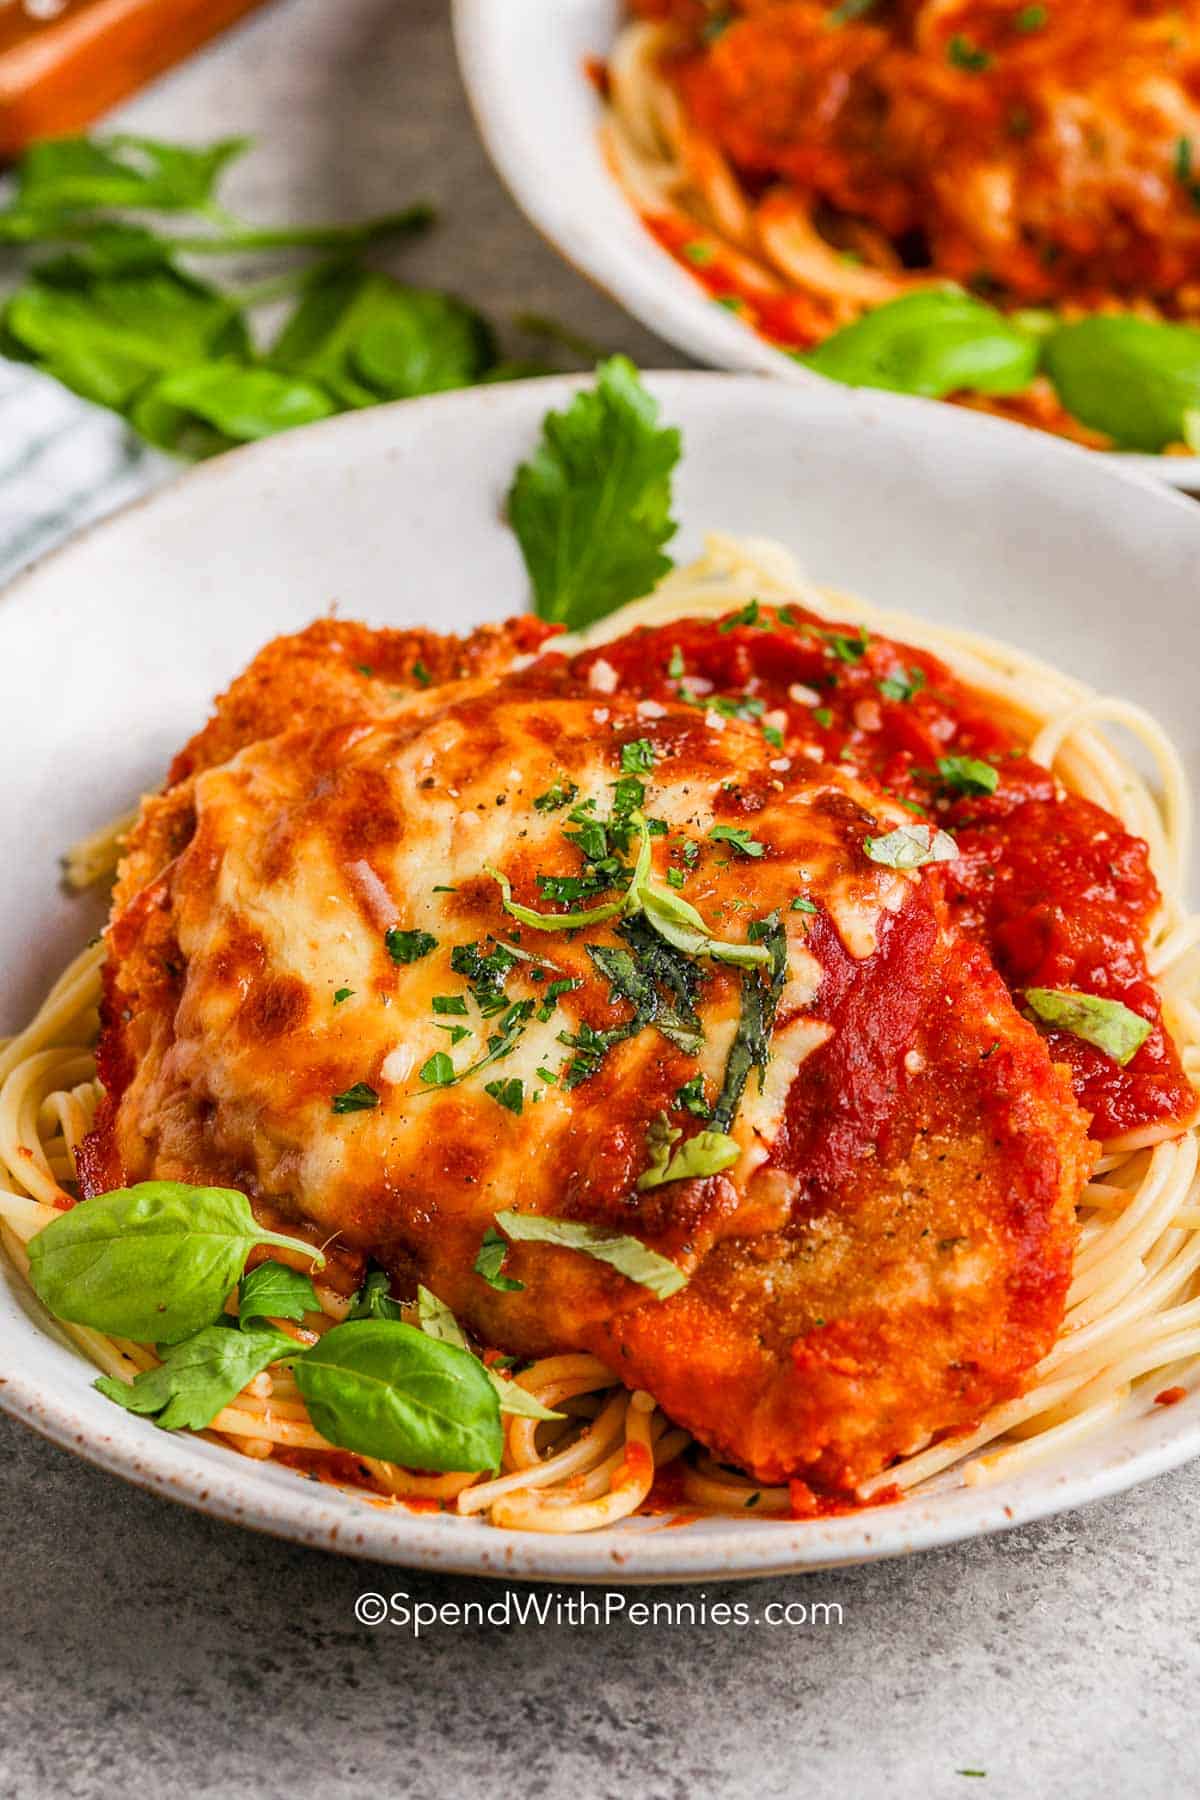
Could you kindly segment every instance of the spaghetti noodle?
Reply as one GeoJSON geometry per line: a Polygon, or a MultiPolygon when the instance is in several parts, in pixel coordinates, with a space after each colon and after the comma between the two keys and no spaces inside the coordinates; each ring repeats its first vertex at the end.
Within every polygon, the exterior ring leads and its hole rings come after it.
{"type": "MultiPolygon", "coordinates": [[[[998,1480],[1072,1445],[1155,1388],[1164,1402],[1177,1398],[1200,1349],[1200,1190],[1197,1129],[1168,1121],[1144,1126],[1106,1143],[1079,1200],[1074,1274],[1062,1330],[1022,1395],[996,1407],[970,1432],[922,1446],[860,1488],[862,1502],[916,1489],[940,1477],[975,1484],[998,1480]]],[[[801,604],[820,616],[882,631],[938,656],[1025,739],[1031,756],[1056,772],[1066,788],[1108,809],[1147,843],[1164,901],[1149,933],[1148,962],[1188,1079],[1200,1079],[1200,921],[1183,904],[1191,806],[1187,778],[1164,732],[1137,706],[1104,698],[1024,653],[961,630],[929,624],[805,583],[781,546],[713,536],[701,560],[668,576],[654,593],[574,638],[556,640],[554,651],[590,649],[641,627],[725,615],[749,601],[801,604]],[[1114,724],[1133,739],[1155,768],[1157,795],[1103,729],[1114,724]]],[[[594,1355],[542,1356],[514,1377],[527,1394],[562,1416],[549,1422],[509,1414],[499,1475],[424,1475],[334,1449],[312,1425],[293,1376],[280,1365],[258,1376],[211,1422],[210,1435],[254,1458],[276,1457],[350,1489],[412,1505],[441,1507],[512,1529],[570,1533],[609,1526],[655,1501],[656,1474],[675,1469],[661,1505],[769,1517],[813,1510],[807,1488],[764,1487],[719,1465],[639,1391],[629,1393],[594,1355]]],[[[25,1245],[77,1196],[76,1159],[100,1098],[94,1058],[104,948],[94,943],[66,968],[29,1024],[0,1051],[0,1237],[17,1270],[28,1273],[25,1245]]],[[[68,1324],[62,1328],[102,1372],[129,1379],[158,1360],[149,1348],[68,1324]]],[[[113,871],[124,821],[71,862],[78,880],[113,871]]],[[[348,1301],[317,1280],[322,1312],[286,1329],[309,1342],[345,1316],[348,1301]]]]}

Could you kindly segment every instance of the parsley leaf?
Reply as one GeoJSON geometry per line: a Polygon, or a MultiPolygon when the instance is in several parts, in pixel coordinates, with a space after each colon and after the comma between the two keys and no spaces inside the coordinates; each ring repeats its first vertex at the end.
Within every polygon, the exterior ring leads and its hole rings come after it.
{"type": "Polygon", "coordinates": [[[739,854],[750,859],[758,859],[764,855],[766,846],[761,842],[753,838],[748,828],[728,825],[715,825],[708,834],[711,840],[730,843],[739,854]]]}
{"type": "Polygon", "coordinates": [[[907,703],[925,687],[927,678],[924,670],[915,666],[906,671],[902,670],[881,679],[877,682],[878,691],[887,699],[900,703],[907,703]]]}
{"type": "Polygon", "coordinates": [[[332,1098],[331,1109],[334,1114],[344,1114],[373,1109],[380,1105],[380,1097],[377,1091],[365,1082],[358,1082],[332,1098]]]}
{"type": "Polygon", "coordinates": [[[385,944],[391,960],[397,965],[407,965],[419,960],[436,948],[437,940],[431,933],[421,930],[394,927],[385,934],[385,944]]]}
{"type": "Polygon", "coordinates": [[[518,1116],[522,1115],[524,1104],[524,1082],[519,1078],[500,1078],[485,1084],[484,1091],[502,1107],[518,1116]]]}
{"type": "Polygon", "coordinates": [[[559,810],[573,802],[577,798],[578,788],[574,783],[555,783],[540,795],[534,798],[533,803],[534,809],[543,812],[551,812],[559,810]]]}
{"type": "Polygon", "coordinates": [[[939,775],[948,787],[958,792],[969,795],[989,795],[995,792],[998,784],[998,772],[993,765],[983,760],[966,756],[955,755],[938,759],[937,767],[939,775]]]}
{"type": "Polygon", "coordinates": [[[565,411],[546,415],[540,445],[519,468],[508,497],[509,518],[518,537],[531,580],[538,615],[578,628],[647,592],[672,566],[662,547],[677,529],[670,515],[670,480],[681,450],[679,432],[658,426],[658,408],[627,358],[613,357],[599,365],[595,387],[579,392],[565,411]]]}
{"type": "Polygon", "coordinates": [[[624,774],[633,775],[652,770],[656,761],[653,747],[647,738],[639,738],[625,743],[621,748],[620,766],[624,774]]]}

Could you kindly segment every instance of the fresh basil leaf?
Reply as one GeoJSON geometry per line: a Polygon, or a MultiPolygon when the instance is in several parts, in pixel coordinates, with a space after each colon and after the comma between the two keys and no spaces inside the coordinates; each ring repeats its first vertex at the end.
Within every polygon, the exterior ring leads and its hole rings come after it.
{"type": "Polygon", "coordinates": [[[595,387],[579,392],[564,412],[546,414],[541,441],[531,458],[519,467],[508,498],[509,518],[519,540],[533,588],[536,610],[542,617],[577,628],[648,592],[672,565],[662,548],[677,528],[670,515],[672,472],[682,450],[679,432],[658,426],[658,405],[645,390],[632,363],[619,355],[599,364],[595,387]]]}
{"type": "Polygon", "coordinates": [[[558,914],[543,913],[513,901],[511,884],[504,874],[485,862],[483,869],[500,887],[503,908],[512,916],[531,928],[548,931],[572,930],[604,921],[635,909],[641,904],[643,887],[650,868],[652,853],[651,837],[645,820],[637,813],[631,813],[627,823],[639,833],[639,851],[628,889],[620,899],[588,909],[578,909],[558,914]]]}
{"type": "Polygon", "coordinates": [[[362,1287],[355,1295],[347,1316],[349,1320],[376,1318],[402,1320],[404,1309],[391,1295],[391,1279],[386,1270],[376,1268],[369,1271],[362,1287]]]}
{"type": "Polygon", "coordinates": [[[923,824],[901,825],[882,837],[867,836],[863,841],[864,852],[870,860],[880,865],[902,870],[910,870],[932,863],[956,860],[959,853],[954,839],[945,832],[923,824]]]}
{"type": "Polygon", "coordinates": [[[183,146],[128,133],[105,138],[59,137],[35,142],[24,154],[17,170],[17,206],[26,212],[88,211],[99,208],[132,208],[148,211],[197,211],[209,204],[223,170],[251,146],[248,138],[230,138],[202,147],[183,146]]]}
{"type": "Polygon", "coordinates": [[[990,795],[996,791],[999,778],[997,769],[991,763],[968,756],[956,755],[938,758],[937,770],[946,786],[958,792],[969,795],[990,795]]]}
{"type": "MultiPolygon", "coordinates": [[[[438,1341],[468,1350],[466,1337],[450,1309],[428,1289],[421,1286],[417,1288],[420,1328],[438,1341]]],[[[501,1412],[545,1421],[561,1419],[564,1415],[547,1408],[525,1389],[483,1365],[488,1379],[496,1395],[501,1412]]]]}
{"type": "Polygon", "coordinates": [[[740,1158],[740,1147],[732,1137],[718,1130],[703,1130],[680,1145],[681,1131],[670,1126],[665,1115],[646,1134],[651,1161],[636,1183],[638,1191],[645,1191],[672,1181],[712,1176],[733,1165],[740,1158]]]}
{"type": "Polygon", "coordinates": [[[184,1340],[166,1347],[161,1366],[139,1373],[132,1383],[103,1376],[93,1384],[102,1394],[132,1412],[152,1416],[163,1429],[203,1430],[238,1395],[249,1381],[274,1362],[305,1355],[304,1347],[278,1331],[256,1328],[240,1330],[211,1324],[184,1340]]]}
{"type": "Polygon", "coordinates": [[[1102,1050],[1121,1066],[1128,1064],[1154,1028],[1151,1022],[1117,1001],[1078,992],[1033,988],[1025,990],[1024,998],[1029,1008],[1042,1023],[1075,1036],[1102,1050]]]}
{"type": "Polygon", "coordinates": [[[721,1089],[711,1113],[711,1130],[728,1134],[737,1113],[752,1068],[758,1070],[760,1090],[769,1060],[770,1044],[778,1003],[787,976],[788,948],[787,932],[777,913],[772,912],[751,928],[767,955],[766,976],[749,972],[743,975],[738,1025],[726,1060],[721,1089]]]}
{"type": "Polygon", "coordinates": [[[465,1349],[440,1341],[414,1327],[393,1320],[371,1319],[336,1325],[296,1362],[294,1374],[315,1428],[332,1443],[349,1450],[412,1468],[441,1471],[495,1470],[499,1465],[503,1439],[497,1396],[482,1364],[465,1349]]]}
{"type": "Polygon", "coordinates": [[[421,1330],[438,1341],[456,1346],[464,1350],[468,1349],[467,1340],[452,1311],[430,1289],[418,1284],[417,1295],[418,1317],[421,1330]]]}
{"type": "Polygon", "coordinates": [[[450,390],[478,382],[495,364],[496,346],[490,329],[480,315],[450,294],[425,290],[397,288],[397,299],[389,317],[370,320],[353,348],[353,362],[359,374],[379,394],[388,398],[404,398],[450,390]]]}
{"type": "Polygon", "coordinates": [[[694,906],[672,890],[645,883],[641,890],[642,909],[648,922],[672,946],[689,956],[706,957],[743,968],[766,965],[770,957],[765,947],[751,943],[739,944],[717,939],[694,906]]]}
{"type": "Polygon", "coordinates": [[[280,1246],[303,1253],[321,1267],[325,1257],[303,1241],[264,1230],[255,1219],[246,1196],[237,1191],[152,1180],[87,1199],[55,1219],[28,1243],[31,1281],[40,1299],[56,1317],[138,1342],[174,1343],[215,1322],[241,1273],[250,1250],[259,1244],[280,1246]]]}
{"type": "Polygon", "coordinates": [[[1098,314],[1061,327],[1044,342],[1043,363],[1066,410],[1082,423],[1111,437],[1122,449],[1156,452],[1184,437],[1185,413],[1200,406],[1200,331],[1193,327],[1118,314],[1098,314]]]}
{"type": "Polygon", "coordinates": [[[607,1264],[663,1300],[687,1285],[687,1276],[676,1265],[632,1236],[615,1233],[603,1227],[508,1210],[496,1214],[496,1223],[512,1241],[545,1243],[583,1253],[607,1264]]]}
{"type": "Polygon", "coordinates": [[[238,443],[256,441],[330,416],[337,408],[328,394],[314,384],[266,368],[248,367],[229,360],[216,360],[170,373],[136,398],[130,412],[131,423],[143,436],[163,449],[194,456],[213,454],[238,443]]]}
{"type": "Polygon", "coordinates": [[[824,340],[815,349],[796,358],[817,373],[852,386],[869,386],[939,399],[960,390],[997,394],[1017,393],[1028,386],[1036,373],[1039,352],[1036,341],[1010,324],[999,312],[958,289],[940,288],[912,293],[876,308],[824,340]]]}
{"type": "Polygon", "coordinates": [[[256,1319],[279,1318],[295,1322],[301,1321],[307,1312],[321,1312],[321,1307],[310,1275],[273,1260],[260,1263],[239,1281],[239,1319],[244,1322],[256,1319]]]}
{"type": "Polygon", "coordinates": [[[485,1232],[473,1266],[475,1271],[490,1287],[499,1292],[511,1292],[524,1291],[525,1284],[503,1273],[502,1266],[508,1250],[507,1240],[490,1225],[485,1232]]]}
{"type": "Polygon", "coordinates": [[[342,268],[318,276],[309,286],[268,354],[272,366],[329,385],[350,406],[365,406],[384,398],[402,398],[468,385],[478,380],[495,359],[495,344],[489,329],[476,313],[449,295],[405,287],[384,273],[342,268]]]}
{"type": "Polygon", "coordinates": [[[84,397],[123,411],[146,380],[222,354],[244,354],[249,340],[235,302],[167,268],[145,273],[99,279],[84,288],[66,288],[31,279],[10,298],[4,314],[5,329],[51,374],[84,397]]]}

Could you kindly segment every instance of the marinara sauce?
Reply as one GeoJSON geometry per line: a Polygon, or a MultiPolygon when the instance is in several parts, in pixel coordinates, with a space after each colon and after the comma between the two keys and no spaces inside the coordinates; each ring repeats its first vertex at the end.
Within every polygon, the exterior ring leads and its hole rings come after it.
{"type": "Polygon", "coordinates": [[[1092,1115],[1093,1135],[1104,1141],[1155,1123],[1187,1121],[1198,1103],[1162,1018],[1159,997],[1147,971],[1144,943],[1160,898],[1145,845],[1102,808],[1066,792],[1049,772],[1026,757],[1016,733],[933,655],[851,625],[832,625],[799,607],[752,606],[722,621],[688,620],[644,628],[570,659],[542,658],[528,677],[555,690],[597,691],[588,678],[596,663],[606,662],[623,694],[701,707],[762,729],[781,774],[799,757],[838,764],[873,780],[920,818],[952,833],[961,855],[929,873],[942,882],[960,927],[985,945],[1019,1005],[1026,988],[1070,989],[1119,1001],[1152,1023],[1151,1033],[1126,1066],[1069,1032],[1046,1030],[1052,1056],[1069,1066],[1078,1100],[1092,1115]],[[950,757],[979,759],[998,772],[994,793],[965,792],[938,769],[950,757]]]}

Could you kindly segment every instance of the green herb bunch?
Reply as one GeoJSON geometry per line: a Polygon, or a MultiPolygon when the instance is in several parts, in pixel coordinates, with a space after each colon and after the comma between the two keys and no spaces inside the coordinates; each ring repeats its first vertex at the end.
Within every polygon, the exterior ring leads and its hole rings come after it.
{"type": "MultiPolygon", "coordinates": [[[[18,284],[2,305],[0,347],[8,357],[29,362],[85,398],[122,414],[144,439],[179,456],[201,457],[339,412],[540,370],[540,365],[502,361],[495,333],[477,312],[450,294],[408,285],[366,263],[369,252],[415,238],[434,224],[434,209],[426,203],[354,224],[260,228],[243,223],[218,204],[218,182],[250,142],[236,137],[201,148],[122,134],[104,139],[62,138],[34,145],[16,169],[10,205],[0,213],[0,256],[7,252],[18,284]],[[294,264],[275,277],[240,289],[201,276],[215,259],[288,252],[294,264]],[[251,318],[266,302],[292,299],[284,322],[261,342],[251,318]]],[[[525,329],[545,338],[555,331],[546,321],[530,320],[525,329]]]]}

